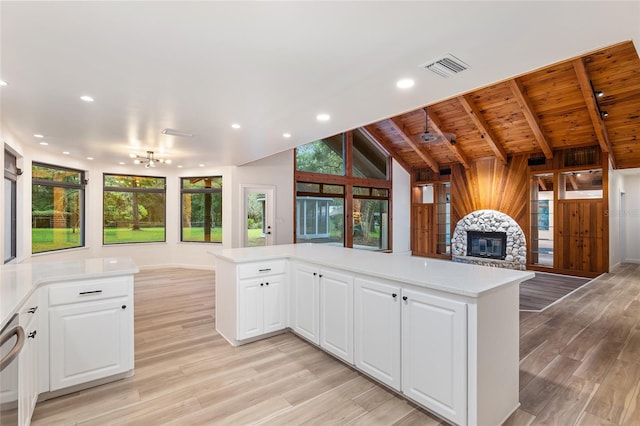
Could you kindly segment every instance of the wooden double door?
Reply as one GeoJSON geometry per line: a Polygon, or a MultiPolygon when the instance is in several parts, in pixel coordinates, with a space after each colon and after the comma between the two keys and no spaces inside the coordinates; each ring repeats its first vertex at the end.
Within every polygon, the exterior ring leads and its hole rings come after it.
{"type": "Polygon", "coordinates": [[[558,200],[556,216],[557,216],[556,233],[554,252],[555,268],[571,271],[577,271],[587,273],[599,273],[606,272],[608,268],[608,239],[605,235],[606,225],[605,207],[603,199],[591,200],[558,200]]]}

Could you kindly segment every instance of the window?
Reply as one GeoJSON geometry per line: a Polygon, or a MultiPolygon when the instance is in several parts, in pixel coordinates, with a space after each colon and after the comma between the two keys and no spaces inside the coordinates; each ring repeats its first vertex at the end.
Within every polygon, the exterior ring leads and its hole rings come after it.
{"type": "Polygon", "coordinates": [[[84,172],[77,170],[43,164],[33,163],[32,168],[32,253],[38,253],[84,246],[84,172]]]}
{"type": "Polygon", "coordinates": [[[195,177],[181,178],[181,241],[192,242],[222,242],[222,176],[212,177],[195,177]]]}
{"type": "Polygon", "coordinates": [[[387,180],[389,176],[388,173],[389,166],[388,155],[384,152],[360,129],[353,130],[353,176],[366,178],[381,179],[387,180]]]}
{"type": "Polygon", "coordinates": [[[162,177],[151,177],[104,174],[103,234],[103,244],[162,242],[166,241],[165,219],[166,201],[166,179],[162,177]]]}
{"type": "Polygon", "coordinates": [[[338,245],[344,245],[344,187],[339,185],[306,183],[300,181],[296,186],[297,195],[296,200],[296,241],[338,245]]]}
{"type": "Polygon", "coordinates": [[[585,170],[570,172],[564,172],[560,174],[559,195],[559,199],[601,199],[603,195],[602,181],[603,183],[602,169],[597,169],[593,170],[585,170]]]}
{"type": "Polygon", "coordinates": [[[17,207],[17,192],[16,188],[17,178],[17,160],[15,156],[5,150],[4,155],[4,263],[9,262],[17,256],[16,238],[17,224],[17,219],[16,215],[17,207]]]}
{"type": "Polygon", "coordinates": [[[553,246],[554,248],[554,177],[553,173],[546,173],[544,174],[537,174],[532,176],[531,189],[531,264],[542,266],[553,267],[554,263],[553,246]]]}
{"type": "Polygon", "coordinates": [[[352,131],[319,140],[296,148],[296,223],[296,242],[309,242],[338,245],[370,250],[390,250],[389,234],[391,181],[390,183],[390,157],[363,129],[357,129],[352,131]]]}
{"type": "Polygon", "coordinates": [[[352,213],[353,227],[353,246],[357,248],[373,250],[384,250],[388,249],[388,190],[362,187],[353,187],[353,209],[352,213]]]}
{"type": "Polygon", "coordinates": [[[296,148],[296,170],[300,171],[336,175],[344,175],[344,139],[342,134],[315,141],[296,148]]]}

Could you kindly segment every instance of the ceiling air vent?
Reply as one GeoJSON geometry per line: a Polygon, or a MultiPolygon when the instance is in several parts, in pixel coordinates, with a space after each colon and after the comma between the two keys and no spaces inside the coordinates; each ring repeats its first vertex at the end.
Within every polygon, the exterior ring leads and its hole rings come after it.
{"type": "Polygon", "coordinates": [[[433,72],[441,77],[446,78],[457,74],[469,68],[469,66],[457,58],[450,54],[447,54],[442,57],[435,59],[420,65],[421,68],[433,72]]]}

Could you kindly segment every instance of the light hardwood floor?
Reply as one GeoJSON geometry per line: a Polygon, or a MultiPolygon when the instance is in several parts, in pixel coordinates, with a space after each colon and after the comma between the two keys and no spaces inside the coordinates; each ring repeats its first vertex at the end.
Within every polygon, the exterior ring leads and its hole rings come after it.
{"type": "MultiPolygon", "coordinates": [[[[175,269],[140,272],[136,277],[135,304],[136,371],[134,377],[37,404],[32,425],[164,425],[257,424],[284,425],[313,424],[409,425],[438,425],[439,420],[289,333],[234,349],[214,331],[214,273],[209,271],[175,269]]],[[[563,425],[640,425],[640,265],[625,265],[591,283],[542,313],[521,313],[521,338],[520,409],[507,421],[508,425],[548,424],[563,425]]]]}

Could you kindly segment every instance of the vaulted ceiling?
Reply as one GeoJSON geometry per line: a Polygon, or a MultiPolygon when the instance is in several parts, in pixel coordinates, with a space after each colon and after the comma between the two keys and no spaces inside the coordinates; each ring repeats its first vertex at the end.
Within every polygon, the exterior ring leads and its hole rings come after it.
{"type": "Polygon", "coordinates": [[[544,157],[549,160],[561,149],[596,146],[610,156],[613,166],[620,169],[640,167],[640,60],[632,41],[618,44],[470,92],[406,113],[368,125],[363,128],[377,139],[408,171],[431,168],[434,172],[458,163],[468,168],[471,161],[486,157],[495,157],[505,164],[511,155],[528,154],[532,157],[544,157]],[[429,133],[439,137],[433,141],[423,141],[427,113],[429,133]]]}

